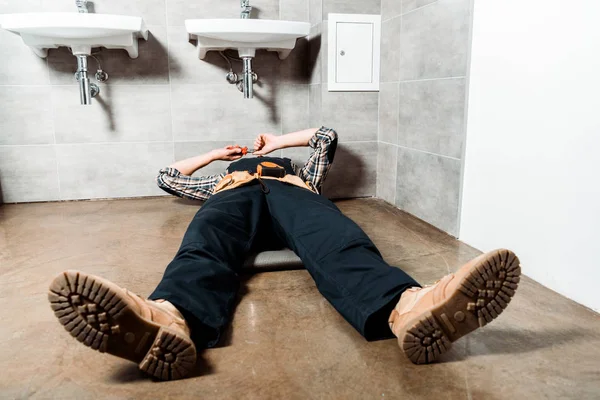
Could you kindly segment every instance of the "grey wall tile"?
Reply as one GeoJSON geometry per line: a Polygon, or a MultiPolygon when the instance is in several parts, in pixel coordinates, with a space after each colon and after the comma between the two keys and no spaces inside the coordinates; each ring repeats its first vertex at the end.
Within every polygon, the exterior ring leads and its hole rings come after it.
{"type": "Polygon", "coordinates": [[[400,58],[401,50],[400,46],[401,40],[401,17],[397,17],[382,23],[381,50],[381,82],[396,82],[399,80],[400,66],[400,58]]]}
{"type": "Polygon", "coordinates": [[[279,19],[283,20],[296,21],[309,22],[309,0],[280,0],[280,11],[279,19]]]}
{"type": "Polygon", "coordinates": [[[85,145],[57,145],[57,155],[61,188],[62,199],[82,199],[161,195],[165,194],[157,186],[154,179],[159,170],[173,162],[173,143],[125,143],[85,145]]]}
{"type": "Polygon", "coordinates": [[[279,104],[281,115],[281,133],[287,133],[309,128],[309,90],[308,85],[282,85],[277,87],[278,93],[277,104],[279,104]]]}
{"type": "Polygon", "coordinates": [[[398,144],[404,146],[456,158],[461,158],[464,139],[465,83],[465,78],[433,80],[400,83],[399,110],[398,144]]]}
{"type": "Polygon", "coordinates": [[[326,85],[328,82],[328,39],[329,25],[327,21],[323,21],[321,27],[321,54],[320,58],[321,70],[321,83],[326,85]]]}
{"type": "Polygon", "coordinates": [[[308,40],[308,46],[309,46],[307,67],[309,76],[309,84],[317,84],[321,83],[322,59],[324,52],[324,48],[322,51],[323,41],[323,37],[321,31],[322,23],[312,26],[308,40]]]}
{"type": "MultiPolygon", "coordinates": [[[[114,85],[122,84],[126,85],[133,84],[169,84],[169,62],[167,53],[168,45],[166,26],[149,26],[150,32],[148,41],[139,40],[139,57],[131,60],[126,51],[102,49],[97,55],[101,63],[102,69],[109,74],[109,84],[114,85]]],[[[74,75],[77,68],[77,61],[68,49],[62,48],[49,50],[48,63],[50,71],[51,84],[68,84],[77,85],[74,75]]],[[[92,80],[98,65],[94,59],[88,58],[90,76],[92,80]]],[[[179,65],[175,64],[170,68],[175,71],[179,65]]]]}
{"type": "Polygon", "coordinates": [[[370,197],[376,195],[376,191],[377,179],[376,175],[377,167],[377,158],[378,146],[377,142],[370,142],[350,143],[341,141],[338,146],[333,164],[323,187],[323,194],[331,198],[362,197],[370,197]]]}
{"type": "Polygon", "coordinates": [[[232,85],[222,84],[212,85],[172,85],[172,112],[174,137],[176,141],[213,140],[252,139],[257,134],[263,132],[280,133],[280,114],[276,106],[272,101],[275,95],[273,87],[265,84],[261,86],[255,85],[255,99],[244,99],[242,94],[232,85]]]}
{"type": "Polygon", "coordinates": [[[378,129],[378,92],[330,92],[323,88],[322,95],[322,124],[336,130],[343,141],[377,141],[378,129]]]}
{"type": "MultiPolygon", "coordinates": [[[[143,18],[147,25],[166,25],[166,7],[165,0],[129,0],[125,1],[105,0],[93,0],[93,12],[98,13],[138,16],[143,18]]],[[[75,12],[76,9],[73,1],[69,0],[75,12]]]]}
{"type": "Polygon", "coordinates": [[[282,150],[282,157],[290,158],[299,168],[303,167],[310,155],[313,150],[308,147],[296,147],[292,148],[287,148],[282,150]]]}
{"type": "MultiPolygon", "coordinates": [[[[74,1],[68,0],[58,0],[48,1],[40,0],[41,5],[40,8],[36,8],[36,12],[76,12],[77,10],[74,1]]],[[[92,7],[88,9],[93,11],[93,4],[92,7]]],[[[31,0],[25,0],[28,1],[33,1],[31,0]]],[[[89,2],[93,3],[92,1],[89,2]]]]}
{"type": "Polygon", "coordinates": [[[414,10],[437,1],[438,0],[384,0],[382,1],[386,1],[390,2],[394,1],[401,4],[402,9],[402,13],[406,13],[414,10]]]}
{"type": "Polygon", "coordinates": [[[379,131],[378,140],[388,143],[397,144],[398,140],[398,99],[399,83],[380,83],[379,102],[379,131]]]}
{"type": "Polygon", "coordinates": [[[172,83],[177,84],[191,83],[191,84],[214,83],[221,83],[226,84],[225,75],[229,68],[226,61],[216,52],[208,52],[207,56],[204,60],[200,60],[197,55],[197,48],[194,42],[188,42],[188,34],[184,26],[169,26],[168,31],[170,79],[172,83]]]}
{"type": "Polygon", "coordinates": [[[308,0],[309,2],[309,19],[311,24],[314,25],[321,22],[323,18],[323,9],[322,0],[308,0]]]}
{"type": "Polygon", "coordinates": [[[402,209],[453,235],[457,236],[458,207],[460,184],[460,161],[405,148],[398,147],[396,205],[402,209]]]}
{"type": "Polygon", "coordinates": [[[55,200],[59,199],[59,190],[55,151],[54,146],[47,145],[45,146],[0,146],[0,185],[2,189],[3,202],[27,202],[55,200]]]}
{"type": "Polygon", "coordinates": [[[323,19],[328,19],[327,14],[332,13],[368,14],[381,14],[381,0],[323,0],[323,19]]]}
{"type": "MultiPolygon", "coordinates": [[[[193,1],[185,0],[167,0],[167,22],[169,26],[184,25],[185,19],[222,18],[240,18],[240,5],[239,1],[229,1],[197,0],[193,1]]],[[[279,0],[252,0],[251,3],[253,10],[251,18],[268,19],[279,19],[279,0]]],[[[297,0],[303,3],[308,0],[297,0]]]]}
{"type": "Polygon", "coordinates": [[[0,28],[0,85],[37,85],[48,84],[48,70],[46,60],[36,56],[29,47],[23,43],[21,37],[0,28]]]}
{"type": "Polygon", "coordinates": [[[126,84],[169,84],[168,45],[167,32],[166,27],[162,26],[149,25],[150,34],[147,41],[139,40],[139,57],[136,59],[131,59],[125,51],[102,51],[102,66],[110,75],[110,80],[111,84],[115,84],[119,83],[126,84]]]}
{"type": "Polygon", "coordinates": [[[108,86],[102,85],[100,96],[94,99],[92,106],[81,106],[77,87],[70,86],[52,86],[52,102],[54,111],[56,143],[136,142],[149,141],[172,141],[170,105],[170,93],[169,86],[161,85],[108,86]]]}
{"type": "MultiPolygon", "coordinates": [[[[309,65],[307,61],[309,56],[309,46],[308,37],[307,37],[297,39],[295,48],[294,48],[289,56],[284,60],[279,60],[279,58],[272,57],[273,60],[279,73],[279,82],[284,83],[309,84],[311,77],[311,73],[309,70],[309,65]]],[[[265,76],[262,78],[272,80],[272,76],[265,76]]],[[[258,64],[262,63],[262,60],[258,59],[256,63],[258,64]]],[[[270,53],[269,56],[274,56],[276,53],[270,53]]]]}
{"type": "Polygon", "coordinates": [[[0,0],[0,14],[33,12],[41,11],[43,2],[43,0],[0,0]]]}
{"type": "Polygon", "coordinates": [[[379,143],[378,146],[377,180],[377,197],[382,199],[392,204],[395,204],[396,188],[397,158],[397,146],[384,143],[379,143]]]}
{"type": "Polygon", "coordinates": [[[383,21],[393,18],[401,14],[402,10],[402,0],[381,0],[381,12],[383,21]]]}
{"type": "Polygon", "coordinates": [[[54,144],[54,133],[51,102],[47,101],[50,97],[50,87],[46,86],[0,86],[0,145],[11,145],[54,144]]]}
{"type": "Polygon", "coordinates": [[[407,80],[460,76],[465,76],[467,67],[469,44],[469,32],[471,21],[471,0],[440,0],[434,4],[421,8],[402,17],[400,72],[400,80],[407,80]]]}
{"type": "MultiPolygon", "coordinates": [[[[88,11],[96,13],[138,16],[142,17],[147,25],[166,25],[166,9],[165,0],[130,0],[126,1],[110,0],[90,0],[88,4],[88,11]]],[[[14,12],[77,12],[77,8],[74,0],[54,0],[50,1],[38,0],[5,0],[5,2],[12,3],[21,3],[28,4],[30,8],[21,7],[20,11],[11,11],[14,12]]],[[[2,1],[0,1],[0,13],[2,13],[2,1]]]]}
{"type": "MultiPolygon", "coordinates": [[[[51,85],[78,85],[74,75],[77,70],[77,59],[67,47],[61,47],[57,49],[50,49],[47,57],[49,80],[51,85]]],[[[93,59],[89,59],[88,64],[88,76],[93,80],[97,65],[93,59]]],[[[113,76],[109,71],[109,79],[113,76]]],[[[111,50],[115,52],[120,50],[111,50]]],[[[108,50],[102,50],[103,52],[108,50]]]]}
{"type": "Polygon", "coordinates": [[[320,127],[322,124],[322,85],[318,84],[316,85],[309,85],[309,125],[312,127],[320,127]]]}

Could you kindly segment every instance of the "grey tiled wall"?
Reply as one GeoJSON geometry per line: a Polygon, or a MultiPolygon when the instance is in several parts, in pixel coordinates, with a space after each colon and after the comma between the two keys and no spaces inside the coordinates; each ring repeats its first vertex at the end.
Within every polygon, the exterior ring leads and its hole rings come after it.
{"type": "MultiPolygon", "coordinates": [[[[77,87],[74,81],[75,59],[65,50],[52,50],[47,60],[38,59],[16,36],[0,30],[0,186],[5,202],[157,195],[161,193],[152,182],[158,168],[173,161],[233,142],[250,145],[256,133],[269,131],[279,134],[321,124],[335,128],[341,136],[335,164],[326,183],[325,194],[332,197],[378,196],[450,233],[456,235],[464,130],[465,102],[473,0],[253,0],[254,17],[308,21],[312,24],[309,37],[300,41],[288,59],[280,62],[274,53],[260,52],[253,65],[261,77],[254,100],[244,100],[239,92],[223,80],[227,64],[214,52],[204,62],[197,59],[195,46],[189,42],[182,22],[187,18],[238,17],[239,1],[183,0],[95,0],[95,11],[143,16],[151,32],[150,41],[140,43],[140,58],[131,61],[124,52],[103,50],[100,57],[111,78],[102,88],[101,98],[91,107],[80,106],[77,87]],[[382,81],[380,93],[327,91],[327,18],[329,12],[382,14],[382,81]]],[[[34,11],[74,11],[74,0],[0,0],[0,13],[34,11]]],[[[308,149],[287,149],[280,153],[302,163],[308,155],[308,149]]],[[[226,164],[214,163],[205,172],[219,172],[226,164]]]]}
{"type": "Polygon", "coordinates": [[[309,74],[310,78],[309,99],[309,118],[311,126],[322,125],[334,127],[339,134],[339,144],[334,164],[324,187],[324,194],[333,198],[360,197],[376,196],[378,145],[377,141],[379,100],[377,92],[328,92],[327,87],[327,53],[328,49],[327,36],[328,13],[346,13],[379,14],[381,10],[381,0],[310,0],[309,16],[312,26],[309,41],[309,74]]]}
{"type": "Polygon", "coordinates": [[[471,0],[382,0],[382,53],[381,90],[379,94],[379,110],[377,196],[453,235],[457,233],[462,158],[465,135],[465,118],[469,52],[473,5],[471,0]]]}
{"type": "MultiPolygon", "coordinates": [[[[140,42],[140,57],[132,61],[124,51],[103,50],[99,55],[103,67],[110,75],[109,81],[101,86],[101,97],[91,106],[80,106],[77,85],[73,77],[77,60],[65,49],[51,50],[47,59],[38,58],[16,35],[0,30],[0,182],[3,202],[19,202],[72,199],[142,196],[165,194],[155,186],[154,178],[159,168],[179,159],[236,141],[242,144],[251,144],[256,134],[263,132],[283,133],[309,127],[310,75],[308,60],[308,41],[302,38],[288,59],[280,61],[274,53],[261,52],[253,64],[261,79],[254,100],[245,100],[235,87],[225,82],[226,63],[215,53],[210,53],[206,61],[198,60],[194,43],[189,42],[184,26],[185,18],[239,17],[239,0],[94,0],[94,12],[143,16],[151,33],[148,42],[140,42]]],[[[309,0],[252,0],[254,18],[261,18],[309,21],[309,0]]],[[[76,12],[75,0],[0,0],[0,13],[47,11],[76,12]]],[[[300,162],[309,156],[305,148],[296,151],[286,150],[286,154],[300,162]]],[[[208,169],[216,170],[226,165],[217,163],[208,169]]],[[[95,62],[89,59],[90,69],[94,72],[95,62]]]]}

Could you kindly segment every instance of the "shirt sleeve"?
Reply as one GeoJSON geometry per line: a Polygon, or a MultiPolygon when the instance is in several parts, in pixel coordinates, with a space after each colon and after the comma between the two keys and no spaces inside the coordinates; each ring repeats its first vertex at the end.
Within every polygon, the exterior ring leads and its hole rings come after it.
{"type": "Polygon", "coordinates": [[[321,187],[331,167],[337,146],[338,136],[334,130],[326,127],[320,127],[309,142],[309,146],[314,150],[304,166],[299,170],[298,175],[303,180],[311,183],[317,191],[321,192],[321,187]]]}
{"type": "Polygon", "coordinates": [[[170,194],[183,198],[195,200],[207,200],[213,193],[214,189],[218,183],[224,176],[224,174],[212,175],[199,177],[195,177],[184,175],[178,170],[174,168],[167,167],[160,170],[156,178],[156,182],[161,189],[170,194]]]}

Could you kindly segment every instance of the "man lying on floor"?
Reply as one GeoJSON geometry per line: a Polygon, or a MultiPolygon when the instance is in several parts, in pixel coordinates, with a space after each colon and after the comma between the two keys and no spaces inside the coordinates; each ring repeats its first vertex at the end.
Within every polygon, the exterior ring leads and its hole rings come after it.
{"type": "Polygon", "coordinates": [[[349,323],[369,341],[396,337],[402,351],[414,363],[431,363],[450,348],[452,342],[486,324],[499,315],[510,301],[519,282],[520,267],[518,258],[509,250],[498,250],[479,256],[432,286],[423,288],[403,271],[386,263],[373,243],[360,227],[344,215],[334,204],[319,193],[333,161],[338,139],[335,130],[322,127],[278,136],[267,134],[258,135],[254,144],[256,158],[242,158],[247,152],[238,146],[231,146],[178,162],[161,170],[157,178],[158,185],[170,194],[189,199],[206,200],[191,222],[175,257],[167,267],[162,280],[147,300],[102,278],[75,271],[67,271],[55,278],[50,287],[49,298],[55,314],[68,332],[89,347],[138,363],[140,369],[155,377],[166,380],[184,377],[194,367],[197,350],[215,346],[231,317],[239,286],[238,274],[249,252],[289,247],[298,255],[316,283],[318,290],[349,323]],[[309,145],[314,150],[305,165],[299,168],[286,158],[264,156],[279,149],[309,145]],[[233,161],[223,174],[192,178],[194,172],[216,160],[233,161]]]}

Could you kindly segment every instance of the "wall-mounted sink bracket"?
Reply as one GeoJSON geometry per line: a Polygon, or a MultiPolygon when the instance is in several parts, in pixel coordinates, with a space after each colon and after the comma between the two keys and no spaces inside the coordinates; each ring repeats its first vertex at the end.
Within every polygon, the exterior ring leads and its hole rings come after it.
{"type": "Polygon", "coordinates": [[[227,49],[237,50],[240,58],[243,63],[243,70],[241,79],[234,73],[229,60],[230,70],[226,76],[229,83],[236,84],[244,93],[244,98],[253,98],[253,92],[252,85],[258,78],[252,68],[252,61],[258,49],[277,52],[281,60],[287,58],[296,44],[297,39],[308,35],[310,30],[310,24],[305,22],[274,20],[250,19],[249,16],[252,9],[249,0],[241,0],[241,19],[194,19],[185,21],[186,28],[191,40],[197,40],[198,59],[204,59],[208,51],[217,51],[221,52],[227,49]]]}

